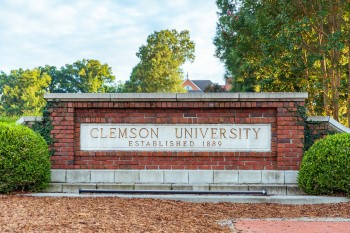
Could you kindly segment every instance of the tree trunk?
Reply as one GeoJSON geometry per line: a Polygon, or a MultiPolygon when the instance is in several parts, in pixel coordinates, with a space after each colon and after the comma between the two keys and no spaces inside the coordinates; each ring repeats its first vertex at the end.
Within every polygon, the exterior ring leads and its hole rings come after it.
{"type": "MultiPolygon", "coordinates": [[[[324,111],[326,115],[330,115],[330,111],[328,98],[329,92],[329,78],[326,61],[326,56],[324,52],[321,52],[322,56],[321,65],[322,69],[323,83],[323,103],[324,111]]],[[[324,36],[319,34],[319,40],[321,49],[323,47],[323,43],[322,38],[324,36]]]]}
{"type": "MultiPolygon", "coordinates": [[[[319,44],[320,53],[322,56],[321,64],[323,79],[323,104],[325,115],[329,116],[331,112],[329,106],[329,76],[327,66],[326,57],[326,53],[324,50],[325,46],[325,42],[324,35],[325,37],[324,29],[324,25],[321,19],[319,22],[319,30],[318,34],[319,44]]],[[[321,11],[322,6],[319,3],[319,10],[321,11]]]]}

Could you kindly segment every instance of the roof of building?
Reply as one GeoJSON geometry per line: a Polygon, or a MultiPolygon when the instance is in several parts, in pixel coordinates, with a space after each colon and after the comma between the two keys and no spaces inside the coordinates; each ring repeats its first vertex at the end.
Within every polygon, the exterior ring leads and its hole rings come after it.
{"type": "Polygon", "coordinates": [[[211,86],[213,84],[212,81],[208,80],[191,80],[193,83],[203,91],[209,86],[211,86]]]}

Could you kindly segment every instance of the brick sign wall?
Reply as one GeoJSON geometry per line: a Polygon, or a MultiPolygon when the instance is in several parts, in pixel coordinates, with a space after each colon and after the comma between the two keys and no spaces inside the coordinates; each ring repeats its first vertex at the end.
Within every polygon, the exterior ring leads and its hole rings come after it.
{"type": "Polygon", "coordinates": [[[223,93],[199,94],[195,93],[185,94],[58,94],[52,93],[45,96],[48,101],[52,102],[51,115],[53,127],[52,136],[55,140],[53,147],[55,154],[51,157],[53,169],[168,169],[207,170],[298,170],[302,154],[303,127],[298,124],[297,106],[303,106],[307,93],[223,93]]]}

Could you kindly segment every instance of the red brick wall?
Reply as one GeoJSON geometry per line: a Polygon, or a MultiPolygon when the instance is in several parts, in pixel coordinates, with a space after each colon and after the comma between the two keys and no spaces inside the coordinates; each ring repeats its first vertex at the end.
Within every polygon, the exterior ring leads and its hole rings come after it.
{"type": "Polygon", "coordinates": [[[205,102],[196,101],[172,102],[115,102],[111,101],[107,102],[66,102],[57,102],[51,110],[51,114],[53,126],[52,137],[56,140],[52,147],[55,151],[51,158],[52,168],[57,169],[200,169],[233,170],[239,169],[252,170],[295,170],[299,169],[303,145],[303,126],[298,125],[298,119],[294,116],[298,105],[303,105],[303,102],[285,101],[249,101],[231,102],[227,101],[205,102]],[[104,151],[80,151],[80,123],[127,123],[192,124],[215,124],[219,123],[226,124],[271,124],[272,135],[271,152],[178,152],[160,151],[156,152],[104,151]]]}

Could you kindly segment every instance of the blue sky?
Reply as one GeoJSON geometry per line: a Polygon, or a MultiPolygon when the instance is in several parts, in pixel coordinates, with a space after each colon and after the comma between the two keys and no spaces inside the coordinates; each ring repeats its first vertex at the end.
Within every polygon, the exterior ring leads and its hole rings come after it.
{"type": "Polygon", "coordinates": [[[215,34],[215,29],[217,20],[215,0],[34,0],[0,0],[0,70],[8,73],[11,69],[26,68],[33,68],[38,66],[51,65],[58,67],[84,59],[96,59],[103,63],[107,63],[112,69],[118,80],[124,81],[128,80],[132,69],[138,62],[136,53],[141,45],[146,43],[147,36],[156,31],[164,29],[189,30],[191,38],[196,43],[196,60],[192,63],[187,63],[182,67],[185,73],[189,73],[190,79],[209,79],[220,84],[224,83],[223,77],[224,73],[223,64],[214,56],[215,48],[212,42],[215,34]]]}

